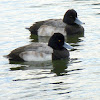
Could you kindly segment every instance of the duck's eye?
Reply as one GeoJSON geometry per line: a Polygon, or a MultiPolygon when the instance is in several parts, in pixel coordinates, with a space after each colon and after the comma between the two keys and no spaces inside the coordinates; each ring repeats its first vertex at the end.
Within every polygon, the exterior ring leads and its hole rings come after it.
{"type": "Polygon", "coordinates": [[[61,42],[61,40],[58,40],[58,42],[61,42]]]}

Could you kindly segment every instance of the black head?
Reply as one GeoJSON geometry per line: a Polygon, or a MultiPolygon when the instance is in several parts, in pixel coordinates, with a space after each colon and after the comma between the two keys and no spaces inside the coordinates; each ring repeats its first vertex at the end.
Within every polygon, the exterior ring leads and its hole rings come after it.
{"type": "Polygon", "coordinates": [[[74,22],[77,17],[77,12],[73,9],[71,9],[67,11],[64,16],[63,21],[65,23],[71,25],[76,24],[74,22]]]}
{"type": "Polygon", "coordinates": [[[64,36],[60,33],[54,33],[53,36],[51,36],[50,40],[49,38],[48,46],[52,47],[54,50],[60,50],[64,48],[63,46],[64,44],[64,40],[65,42],[64,36]]]}

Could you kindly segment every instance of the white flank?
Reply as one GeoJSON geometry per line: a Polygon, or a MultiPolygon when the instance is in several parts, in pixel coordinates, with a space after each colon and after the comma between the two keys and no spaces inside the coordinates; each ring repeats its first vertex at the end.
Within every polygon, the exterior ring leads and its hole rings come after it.
{"type": "Polygon", "coordinates": [[[44,61],[51,60],[52,59],[52,55],[50,54],[42,53],[34,51],[24,51],[26,52],[22,52],[19,56],[25,61],[44,61]]]}
{"type": "Polygon", "coordinates": [[[57,27],[59,28],[55,27],[46,25],[42,25],[38,30],[38,35],[41,36],[52,36],[53,34],[58,32],[64,34],[62,35],[66,36],[65,28],[61,28],[57,27]]]}

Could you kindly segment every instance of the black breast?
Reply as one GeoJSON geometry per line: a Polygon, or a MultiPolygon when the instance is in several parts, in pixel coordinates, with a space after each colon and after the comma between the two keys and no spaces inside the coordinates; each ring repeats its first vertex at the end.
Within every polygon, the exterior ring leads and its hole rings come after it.
{"type": "Polygon", "coordinates": [[[69,25],[67,24],[65,28],[65,30],[67,33],[67,35],[79,34],[83,34],[84,32],[84,28],[80,25],[69,25]]]}
{"type": "Polygon", "coordinates": [[[67,58],[69,58],[69,51],[68,50],[64,48],[63,50],[53,50],[52,59],[53,60],[57,60],[67,58]]]}

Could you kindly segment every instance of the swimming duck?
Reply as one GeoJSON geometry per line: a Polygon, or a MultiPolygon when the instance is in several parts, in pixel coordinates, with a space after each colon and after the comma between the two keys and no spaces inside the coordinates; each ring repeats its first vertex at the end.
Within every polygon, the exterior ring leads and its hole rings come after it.
{"type": "Polygon", "coordinates": [[[31,44],[24,46],[18,48],[12,51],[10,51],[12,52],[5,57],[9,58],[9,60],[18,61],[41,61],[52,60],[56,60],[65,58],[69,58],[69,50],[68,52],[67,48],[69,49],[73,49],[73,47],[69,45],[65,42],[64,36],[60,33],[54,33],[50,38],[48,43],[39,43],[39,42],[37,43],[35,42],[31,44]]]}
{"type": "Polygon", "coordinates": [[[83,24],[78,18],[77,16],[77,12],[73,9],[69,9],[65,14],[63,18],[64,19],[49,19],[44,21],[40,21],[33,24],[30,28],[25,28],[27,29],[32,33],[30,34],[34,34],[40,36],[52,36],[54,32],[55,33],[58,32],[63,34],[65,37],[67,33],[67,35],[69,35],[81,33],[84,33],[84,28],[80,25],[83,24]]]}

